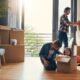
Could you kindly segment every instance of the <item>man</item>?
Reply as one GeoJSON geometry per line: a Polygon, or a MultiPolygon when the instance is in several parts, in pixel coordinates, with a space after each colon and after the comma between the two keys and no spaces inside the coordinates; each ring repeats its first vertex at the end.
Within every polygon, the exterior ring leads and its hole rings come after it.
{"type": "Polygon", "coordinates": [[[64,14],[62,15],[60,19],[60,23],[59,36],[59,40],[62,46],[62,41],[64,44],[65,49],[67,46],[68,48],[68,36],[67,35],[69,26],[74,25],[76,24],[72,23],[68,20],[68,16],[70,13],[70,8],[68,7],[67,6],[64,10],[64,14]]]}
{"type": "Polygon", "coordinates": [[[43,47],[42,46],[41,50],[39,54],[41,61],[43,65],[46,70],[56,70],[57,66],[56,65],[55,58],[57,54],[60,54],[60,52],[58,51],[61,46],[60,42],[57,40],[53,41],[55,42],[44,44],[43,47]]]}

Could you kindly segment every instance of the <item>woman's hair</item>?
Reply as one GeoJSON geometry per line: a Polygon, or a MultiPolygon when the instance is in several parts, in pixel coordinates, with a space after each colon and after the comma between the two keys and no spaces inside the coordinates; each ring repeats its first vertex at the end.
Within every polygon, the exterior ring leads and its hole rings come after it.
{"type": "Polygon", "coordinates": [[[72,56],[73,55],[71,49],[70,48],[65,48],[64,52],[63,53],[65,56],[65,50],[68,49],[70,51],[70,55],[68,56],[72,56]]]}

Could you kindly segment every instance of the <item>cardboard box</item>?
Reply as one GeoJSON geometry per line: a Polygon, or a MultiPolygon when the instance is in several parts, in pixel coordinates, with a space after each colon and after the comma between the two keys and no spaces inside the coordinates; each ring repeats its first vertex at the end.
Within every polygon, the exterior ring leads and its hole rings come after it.
{"type": "Polygon", "coordinates": [[[23,62],[24,60],[24,45],[15,45],[17,46],[9,45],[1,45],[2,48],[5,48],[5,59],[6,63],[10,63],[23,62]]]}
{"type": "Polygon", "coordinates": [[[24,31],[15,31],[11,30],[10,33],[10,41],[12,39],[16,39],[17,40],[17,44],[24,44],[24,31]]]}
{"type": "Polygon", "coordinates": [[[7,26],[1,25],[0,26],[0,30],[11,30],[11,28],[7,26]]]}
{"type": "Polygon", "coordinates": [[[76,56],[72,56],[68,62],[59,61],[62,59],[59,60],[58,58],[57,63],[57,70],[58,72],[62,72],[69,73],[74,71],[77,70],[77,60],[76,56]]]}
{"type": "Polygon", "coordinates": [[[56,61],[60,62],[64,62],[68,63],[70,61],[71,57],[69,56],[63,55],[60,55],[56,56],[56,61]]]}
{"type": "Polygon", "coordinates": [[[75,45],[74,47],[74,51],[75,55],[80,55],[80,46],[75,45]]]}
{"type": "Polygon", "coordinates": [[[1,55],[0,57],[0,69],[1,67],[1,55]]]}
{"type": "Polygon", "coordinates": [[[9,44],[9,30],[0,30],[0,32],[1,44],[9,44]]]}
{"type": "Polygon", "coordinates": [[[0,46],[1,44],[1,35],[0,37],[0,46]]]}

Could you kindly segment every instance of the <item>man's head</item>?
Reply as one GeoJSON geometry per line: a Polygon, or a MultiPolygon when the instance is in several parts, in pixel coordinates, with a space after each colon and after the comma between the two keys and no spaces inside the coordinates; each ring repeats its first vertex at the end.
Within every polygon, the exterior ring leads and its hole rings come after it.
{"type": "Polygon", "coordinates": [[[64,14],[67,15],[69,15],[70,11],[70,7],[66,7],[64,10],[64,14]]]}
{"type": "Polygon", "coordinates": [[[55,48],[53,49],[57,50],[60,48],[61,48],[61,42],[60,44],[59,40],[56,40],[52,42],[51,47],[51,48],[55,48]]]}

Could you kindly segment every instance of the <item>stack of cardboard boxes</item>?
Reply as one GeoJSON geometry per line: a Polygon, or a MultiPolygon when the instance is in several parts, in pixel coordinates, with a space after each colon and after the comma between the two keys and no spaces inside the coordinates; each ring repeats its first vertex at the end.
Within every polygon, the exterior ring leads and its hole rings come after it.
{"type": "Polygon", "coordinates": [[[5,49],[5,57],[6,63],[11,62],[11,63],[14,62],[20,62],[24,61],[24,31],[22,30],[12,30],[6,26],[7,27],[3,26],[1,27],[0,25],[0,47],[5,49]],[[11,45],[10,42],[11,39],[16,39],[17,41],[17,45],[11,45]]]}

